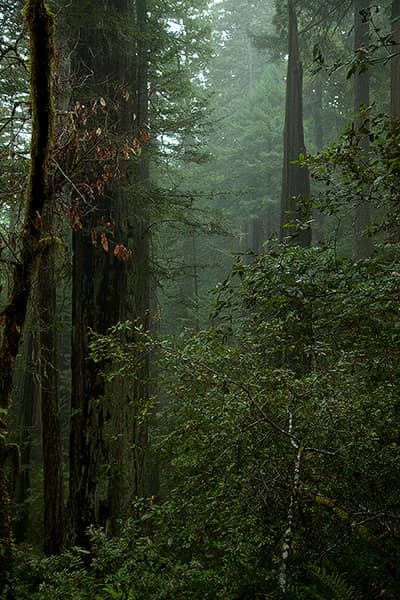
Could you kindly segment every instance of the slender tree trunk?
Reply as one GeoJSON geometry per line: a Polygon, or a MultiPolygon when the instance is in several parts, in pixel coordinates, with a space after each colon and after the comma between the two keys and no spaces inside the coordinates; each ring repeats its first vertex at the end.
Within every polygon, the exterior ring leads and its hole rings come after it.
{"type": "MultiPolygon", "coordinates": [[[[312,106],[313,112],[313,129],[314,145],[317,152],[322,150],[324,143],[323,111],[323,86],[321,74],[317,74],[315,78],[313,91],[314,95],[312,106]]],[[[317,208],[312,208],[314,228],[312,232],[314,241],[318,242],[322,241],[324,236],[323,232],[324,220],[324,214],[320,212],[317,208]]]]}
{"type": "Polygon", "coordinates": [[[254,52],[250,33],[251,31],[251,22],[253,10],[252,9],[251,1],[249,0],[247,1],[248,8],[248,20],[247,24],[248,28],[247,35],[247,45],[248,67],[248,87],[250,96],[254,90],[254,82],[255,78],[254,73],[254,52]]]}
{"type": "Polygon", "coordinates": [[[29,28],[31,72],[30,82],[32,113],[31,166],[28,184],[24,232],[21,244],[21,255],[13,273],[12,286],[7,304],[2,315],[4,326],[2,343],[0,351],[0,406],[2,410],[0,445],[0,589],[4,586],[12,561],[12,536],[10,520],[10,504],[5,473],[6,460],[13,454],[15,463],[15,449],[7,443],[7,415],[12,384],[12,375],[26,317],[28,301],[37,264],[40,255],[41,215],[49,197],[48,182],[48,173],[54,126],[54,108],[52,82],[52,68],[54,53],[54,18],[43,0],[27,0],[25,7],[25,17],[29,28]]]}
{"type": "Polygon", "coordinates": [[[314,87],[313,118],[314,140],[314,144],[317,151],[322,150],[324,143],[323,113],[323,88],[321,76],[317,75],[315,80],[314,87]]]}
{"type": "MultiPolygon", "coordinates": [[[[391,60],[391,82],[390,86],[391,114],[393,119],[400,119],[400,0],[392,0],[391,14],[392,32],[392,40],[394,41],[393,52],[394,55],[391,60]]],[[[399,191],[393,190],[391,194],[391,209],[389,234],[391,241],[396,242],[400,241],[400,224],[399,201],[399,191]]]]}
{"type": "Polygon", "coordinates": [[[188,327],[192,327],[199,332],[198,306],[198,282],[197,263],[196,240],[195,230],[192,227],[192,230],[186,233],[184,240],[183,247],[185,274],[183,280],[182,291],[185,313],[185,321],[188,327]]]}
{"type": "Polygon", "coordinates": [[[288,585],[288,566],[291,557],[295,524],[295,516],[297,507],[300,478],[302,454],[302,448],[300,446],[296,448],[296,454],[293,467],[293,479],[286,521],[286,529],[283,536],[282,544],[280,570],[279,580],[279,584],[282,594],[286,594],[288,585]]]}
{"type": "Polygon", "coordinates": [[[395,55],[391,60],[391,115],[397,118],[400,118],[400,0],[392,0],[391,18],[392,26],[392,38],[395,43],[393,48],[393,52],[395,55]]]}
{"type": "MultiPolygon", "coordinates": [[[[355,259],[366,258],[372,253],[372,242],[366,235],[366,229],[371,222],[370,211],[370,207],[365,197],[361,196],[357,201],[354,217],[353,254],[355,259]]],[[[369,18],[368,11],[370,4],[369,0],[354,0],[354,47],[355,53],[368,48],[369,32],[369,18]]],[[[368,107],[370,102],[369,87],[369,69],[357,71],[354,76],[354,111],[356,116],[360,111],[360,107],[364,105],[368,107]]],[[[368,161],[368,156],[369,146],[368,137],[364,136],[360,142],[360,146],[362,150],[363,160],[368,161]]],[[[356,120],[356,128],[360,122],[356,120]]]]}
{"type": "Polygon", "coordinates": [[[288,238],[302,246],[309,246],[311,242],[311,228],[305,224],[309,219],[309,212],[308,205],[310,194],[309,171],[292,162],[299,160],[299,154],[305,154],[303,123],[303,72],[298,42],[297,19],[293,3],[289,1],[289,52],[287,76],[286,105],[284,135],[284,150],[281,205],[281,239],[288,238]]]}
{"type": "MultiPolygon", "coordinates": [[[[198,318],[197,314],[198,296],[198,290],[196,250],[196,235],[194,227],[188,226],[188,230],[184,233],[182,246],[184,275],[182,281],[181,291],[182,301],[182,313],[185,325],[189,327],[194,327],[198,332],[198,318]]],[[[190,127],[185,129],[182,140],[184,164],[190,166],[193,159],[193,152],[196,144],[194,136],[190,127]]],[[[191,51],[190,46],[192,41],[187,33],[188,25],[187,20],[183,19],[183,26],[186,33],[185,38],[185,65],[188,77],[190,72],[191,51]]],[[[190,101],[185,101],[185,111],[190,115],[190,101]]]]}

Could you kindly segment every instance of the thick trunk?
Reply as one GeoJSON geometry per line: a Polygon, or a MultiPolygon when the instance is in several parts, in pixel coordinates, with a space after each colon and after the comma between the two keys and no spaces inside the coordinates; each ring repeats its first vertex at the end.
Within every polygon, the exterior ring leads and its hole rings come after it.
{"type": "MultiPolygon", "coordinates": [[[[57,358],[56,301],[55,260],[54,251],[43,253],[39,271],[39,309],[40,331],[40,367],[41,389],[42,441],[44,488],[44,550],[47,555],[57,554],[61,551],[63,535],[63,488],[62,465],[61,436],[59,417],[58,377],[57,358]]],[[[43,221],[47,228],[47,235],[51,236],[51,229],[54,219],[50,216],[43,221]]]]}
{"type": "MultiPolygon", "coordinates": [[[[357,200],[354,217],[353,254],[355,259],[366,258],[372,253],[372,244],[370,239],[366,235],[366,229],[370,224],[371,220],[370,215],[370,207],[367,200],[362,195],[357,200]]],[[[368,11],[370,3],[369,0],[354,0],[354,49],[356,54],[368,48],[369,30],[369,18],[368,11]]],[[[369,69],[363,70],[361,69],[354,74],[354,111],[356,116],[360,111],[360,107],[364,106],[368,107],[370,102],[369,89],[369,69]]],[[[364,136],[360,142],[364,161],[368,161],[368,154],[369,148],[368,137],[364,136]]],[[[360,122],[356,120],[356,128],[360,122]]]]}
{"type": "MultiPolygon", "coordinates": [[[[136,163],[131,160],[119,161],[125,179],[108,182],[105,195],[98,196],[95,207],[83,219],[83,230],[74,231],[73,248],[73,290],[72,389],[71,410],[69,515],[71,519],[71,535],[77,544],[87,545],[86,529],[91,525],[102,526],[112,533],[117,530],[117,520],[131,515],[133,497],[145,494],[145,463],[147,440],[147,427],[140,418],[140,410],[148,395],[148,365],[145,359],[134,380],[118,378],[106,383],[100,372],[108,366],[96,364],[88,358],[89,329],[103,334],[119,322],[142,317],[146,328],[149,308],[149,236],[141,190],[136,195],[131,188],[148,178],[148,165],[143,153],[136,163]],[[102,229],[102,223],[114,223],[114,232],[105,231],[110,246],[108,250],[99,243],[94,248],[90,233],[102,229]],[[122,244],[132,250],[132,260],[123,261],[114,255],[115,244],[122,244]]],[[[96,98],[117,96],[121,107],[108,116],[108,125],[119,147],[127,140],[144,138],[143,130],[147,120],[147,72],[139,67],[142,51],[140,41],[136,41],[137,64],[132,64],[131,58],[135,53],[126,40],[126,36],[115,39],[111,48],[105,44],[101,30],[93,28],[91,22],[81,27],[76,70],[83,80],[90,73],[92,77],[77,100],[86,105],[96,98]]],[[[117,20],[112,31],[121,31],[130,21],[129,5],[127,1],[115,0],[111,5],[92,0],[98,18],[110,19],[110,8],[114,9],[113,18],[117,20]]],[[[89,166],[93,176],[100,168],[94,159],[89,166]]],[[[137,15],[137,26],[140,34],[140,21],[137,15]]]]}
{"type": "Polygon", "coordinates": [[[309,246],[311,242],[311,230],[306,223],[309,219],[308,205],[310,194],[309,172],[293,162],[298,160],[300,154],[305,154],[303,123],[303,73],[298,44],[297,18],[292,2],[289,2],[289,52],[287,76],[286,105],[284,135],[284,153],[282,183],[281,210],[281,239],[290,238],[293,242],[303,246],[309,246]]]}
{"type": "Polygon", "coordinates": [[[30,322],[25,331],[23,348],[17,381],[14,392],[17,392],[14,396],[18,402],[16,425],[16,438],[20,451],[21,464],[16,483],[14,501],[17,506],[16,516],[14,518],[14,534],[17,542],[27,541],[29,531],[31,475],[32,463],[35,458],[33,448],[35,437],[38,437],[40,428],[38,415],[40,400],[40,389],[38,379],[33,374],[37,366],[38,344],[37,333],[30,322]]]}
{"type": "MultiPolygon", "coordinates": [[[[87,231],[74,232],[73,301],[72,379],[70,454],[70,476],[69,515],[71,519],[72,536],[79,545],[87,545],[86,530],[90,525],[106,526],[109,515],[108,497],[109,469],[110,460],[106,440],[106,430],[111,424],[116,402],[120,402],[120,411],[123,412],[125,399],[115,390],[116,399],[111,388],[108,397],[104,380],[101,375],[102,366],[94,363],[88,358],[89,329],[105,334],[109,328],[125,318],[121,304],[126,297],[125,264],[114,264],[115,258],[111,255],[104,252],[102,248],[93,248],[87,231]]],[[[114,445],[121,443],[118,433],[114,431],[115,438],[114,445]]],[[[112,426],[109,435],[113,435],[112,426]]]]}
{"type": "MultiPolygon", "coordinates": [[[[248,233],[249,249],[253,252],[257,253],[261,251],[263,242],[265,241],[265,233],[264,229],[265,225],[265,219],[260,204],[257,208],[258,214],[248,222],[248,233]]],[[[248,91],[250,96],[254,93],[255,85],[254,49],[251,37],[253,7],[250,0],[247,1],[248,8],[247,35],[247,58],[248,80],[248,91]]]]}

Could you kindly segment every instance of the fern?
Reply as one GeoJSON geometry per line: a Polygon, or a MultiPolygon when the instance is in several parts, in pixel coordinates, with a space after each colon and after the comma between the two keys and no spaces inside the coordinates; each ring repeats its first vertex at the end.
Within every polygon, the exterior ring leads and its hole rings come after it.
{"type": "Polygon", "coordinates": [[[329,573],[320,569],[313,569],[312,572],[314,578],[313,582],[306,586],[293,586],[289,588],[288,593],[289,600],[362,600],[362,598],[353,586],[349,585],[343,576],[339,573],[329,573]]]}

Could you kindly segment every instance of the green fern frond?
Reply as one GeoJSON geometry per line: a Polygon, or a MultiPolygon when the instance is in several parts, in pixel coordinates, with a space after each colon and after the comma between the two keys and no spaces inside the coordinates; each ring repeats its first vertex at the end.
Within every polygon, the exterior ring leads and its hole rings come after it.
{"type": "Polygon", "coordinates": [[[295,585],[290,587],[288,591],[288,597],[292,600],[362,600],[362,598],[353,586],[349,585],[345,578],[339,573],[328,573],[321,569],[312,569],[313,581],[308,585],[295,585]]]}
{"type": "Polygon", "coordinates": [[[321,585],[323,592],[328,594],[324,600],[362,600],[361,596],[358,593],[353,586],[349,585],[345,578],[340,573],[327,573],[323,570],[317,569],[314,574],[321,585]]]}

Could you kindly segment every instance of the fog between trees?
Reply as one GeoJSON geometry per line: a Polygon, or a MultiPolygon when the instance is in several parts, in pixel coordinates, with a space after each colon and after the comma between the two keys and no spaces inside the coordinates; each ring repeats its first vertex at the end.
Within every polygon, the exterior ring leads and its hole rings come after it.
{"type": "Polygon", "coordinates": [[[399,45],[400,2],[242,1],[112,0],[4,2],[0,2],[0,201],[1,350],[0,355],[0,577],[2,598],[145,599],[184,598],[353,599],[398,598],[400,592],[398,511],[399,303],[399,45]]]}

